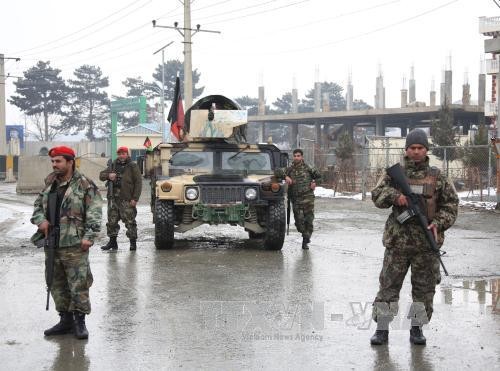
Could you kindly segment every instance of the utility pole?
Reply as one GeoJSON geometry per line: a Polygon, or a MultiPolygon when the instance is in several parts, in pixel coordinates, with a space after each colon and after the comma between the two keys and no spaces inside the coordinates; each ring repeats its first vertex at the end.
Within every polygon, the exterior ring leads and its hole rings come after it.
{"type": "Polygon", "coordinates": [[[167,44],[152,54],[154,55],[158,53],[160,50],[162,53],[162,82],[161,107],[161,111],[162,135],[162,140],[165,144],[167,141],[167,136],[169,132],[165,126],[165,112],[164,114],[165,109],[164,105],[165,97],[165,67],[164,54],[164,50],[174,42],[172,40],[171,42],[167,44]]]}
{"type": "Polygon", "coordinates": [[[6,79],[5,70],[5,60],[12,59],[16,61],[20,61],[20,58],[10,57],[5,57],[4,54],[0,54],[0,155],[7,155],[6,128],[6,119],[5,96],[5,77],[6,79]]]}
{"type": "Polygon", "coordinates": [[[178,22],[174,22],[174,26],[167,26],[157,25],[155,20],[152,21],[153,27],[175,29],[183,36],[184,50],[184,109],[186,110],[190,108],[192,104],[192,96],[193,92],[192,81],[192,44],[191,39],[197,32],[222,33],[219,31],[207,30],[201,29],[200,23],[196,25],[196,29],[191,29],[191,15],[190,6],[192,0],[184,0],[184,27],[178,27],[178,22]]]}

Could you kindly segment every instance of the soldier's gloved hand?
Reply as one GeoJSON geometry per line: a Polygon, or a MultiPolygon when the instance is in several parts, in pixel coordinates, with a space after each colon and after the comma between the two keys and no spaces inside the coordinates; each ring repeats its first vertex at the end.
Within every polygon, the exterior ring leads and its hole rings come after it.
{"type": "Polygon", "coordinates": [[[48,221],[46,220],[44,221],[38,225],[38,229],[45,235],[46,238],[48,235],[49,225],[50,225],[48,221]]]}
{"type": "Polygon", "coordinates": [[[408,201],[405,195],[399,195],[394,202],[395,205],[399,206],[403,206],[407,207],[408,205],[408,201]]]}
{"type": "Polygon", "coordinates": [[[435,241],[437,241],[438,237],[438,228],[436,224],[431,223],[427,228],[431,231],[434,237],[435,241]]]}
{"type": "Polygon", "coordinates": [[[116,173],[112,172],[108,174],[108,179],[112,181],[115,181],[117,176],[116,173]]]}
{"type": "Polygon", "coordinates": [[[286,175],[285,180],[288,185],[292,185],[293,181],[288,175],[287,177],[286,175]]]}
{"type": "Polygon", "coordinates": [[[93,245],[93,242],[88,240],[83,239],[81,242],[81,250],[84,251],[88,251],[91,246],[93,245]]]}

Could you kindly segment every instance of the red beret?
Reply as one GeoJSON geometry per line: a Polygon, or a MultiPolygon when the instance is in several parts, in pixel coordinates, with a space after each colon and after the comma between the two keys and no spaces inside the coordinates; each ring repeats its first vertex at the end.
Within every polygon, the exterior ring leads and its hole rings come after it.
{"type": "Polygon", "coordinates": [[[123,152],[127,152],[128,154],[128,148],[126,146],[122,146],[117,149],[117,153],[123,152]]]}
{"type": "Polygon", "coordinates": [[[61,156],[70,157],[74,159],[75,155],[75,152],[70,147],[64,146],[57,146],[59,147],[54,147],[50,149],[48,153],[50,157],[61,156]]]}

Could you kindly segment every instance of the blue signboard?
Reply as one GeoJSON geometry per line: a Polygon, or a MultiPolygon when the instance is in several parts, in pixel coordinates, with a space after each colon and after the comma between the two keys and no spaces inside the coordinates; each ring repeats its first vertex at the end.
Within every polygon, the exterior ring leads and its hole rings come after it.
{"type": "Polygon", "coordinates": [[[22,125],[6,125],[6,137],[7,147],[11,141],[16,142],[18,142],[21,150],[24,149],[24,126],[22,125]]]}

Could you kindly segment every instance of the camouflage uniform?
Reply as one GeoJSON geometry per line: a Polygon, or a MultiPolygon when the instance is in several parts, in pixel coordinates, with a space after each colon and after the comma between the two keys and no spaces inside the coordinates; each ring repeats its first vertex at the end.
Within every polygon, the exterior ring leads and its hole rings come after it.
{"type": "Polygon", "coordinates": [[[317,181],[321,179],[321,173],[315,168],[308,165],[303,161],[297,164],[292,163],[292,165],[286,168],[277,169],[275,173],[276,177],[281,180],[287,176],[291,178],[293,182],[288,189],[288,196],[292,205],[296,228],[301,233],[304,238],[310,239],[313,232],[314,208],[314,192],[311,188],[310,185],[313,180],[317,181]]]}
{"type": "Polygon", "coordinates": [[[113,162],[112,170],[106,169],[100,173],[100,180],[107,181],[109,173],[114,172],[117,174],[117,178],[113,183],[113,195],[108,194],[108,212],[107,233],[108,237],[117,237],[120,228],[119,221],[123,221],[127,230],[126,235],[131,240],[137,240],[137,224],[135,219],[137,214],[137,210],[135,206],[130,205],[131,200],[138,201],[142,190],[142,180],[140,171],[138,165],[129,158],[124,163],[118,159],[113,162]]]}
{"type": "MultiPolygon", "coordinates": [[[[33,224],[38,225],[47,220],[47,210],[48,196],[54,184],[54,188],[63,194],[61,205],[59,211],[59,218],[60,236],[58,246],[55,252],[54,272],[51,293],[58,312],[69,312],[76,311],[87,314],[91,311],[89,296],[89,289],[92,285],[93,279],[89,264],[88,251],[81,251],[81,240],[93,241],[99,231],[102,214],[101,208],[102,200],[97,188],[93,182],[75,170],[72,178],[68,181],[60,183],[54,173],[50,174],[45,181],[46,185],[35,201],[33,214],[31,220],[33,224]]],[[[44,236],[38,231],[31,239],[35,242],[44,236]]]]}
{"type": "MultiPolygon", "coordinates": [[[[423,231],[414,217],[401,224],[395,218],[403,212],[405,208],[393,205],[395,201],[402,193],[392,185],[390,177],[385,173],[372,191],[372,199],[375,205],[380,208],[393,208],[386,222],[383,238],[383,244],[386,248],[384,256],[383,266],[379,277],[380,287],[375,299],[372,317],[376,321],[389,323],[397,313],[398,307],[399,293],[409,267],[411,266],[412,299],[416,310],[413,314],[416,318],[414,324],[420,325],[430,320],[433,312],[433,299],[435,292],[435,286],[441,282],[440,269],[440,264],[437,256],[431,251],[423,231]],[[420,307],[421,313],[417,313],[420,307]]],[[[451,182],[435,168],[430,168],[428,156],[422,164],[417,164],[405,156],[404,170],[409,184],[420,184],[425,196],[421,198],[429,221],[438,226],[438,236],[437,243],[440,248],[444,241],[444,231],[451,227],[456,220],[458,208],[458,197],[451,182]]]]}

